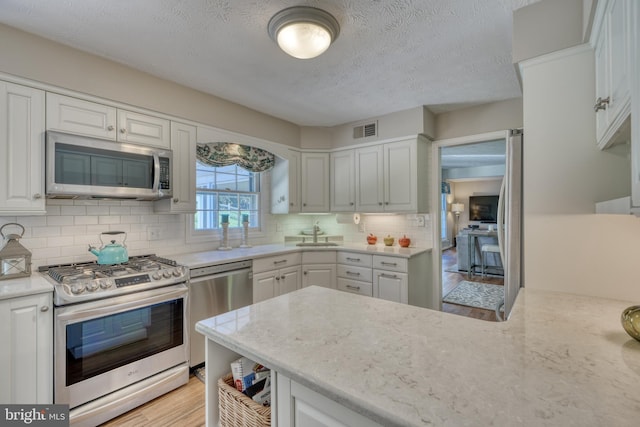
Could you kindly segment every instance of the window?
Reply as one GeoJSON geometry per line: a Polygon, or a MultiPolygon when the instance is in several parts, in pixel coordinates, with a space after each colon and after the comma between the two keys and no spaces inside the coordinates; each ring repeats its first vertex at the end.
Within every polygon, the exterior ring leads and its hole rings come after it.
{"type": "Polygon", "coordinates": [[[260,187],[260,177],[259,173],[250,172],[236,165],[224,166],[209,166],[197,161],[196,166],[196,211],[194,219],[194,231],[216,230],[220,228],[221,216],[228,215],[230,228],[242,226],[243,215],[248,215],[249,227],[258,227],[260,218],[259,211],[260,187]]]}

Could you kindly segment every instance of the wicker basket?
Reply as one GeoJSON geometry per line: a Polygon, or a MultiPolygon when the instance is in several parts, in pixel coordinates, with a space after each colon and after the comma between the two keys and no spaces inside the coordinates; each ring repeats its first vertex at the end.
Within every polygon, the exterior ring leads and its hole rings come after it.
{"type": "Polygon", "coordinates": [[[220,423],[220,427],[267,427],[271,425],[271,408],[262,406],[235,388],[232,374],[228,374],[218,380],[219,409],[220,423]]]}

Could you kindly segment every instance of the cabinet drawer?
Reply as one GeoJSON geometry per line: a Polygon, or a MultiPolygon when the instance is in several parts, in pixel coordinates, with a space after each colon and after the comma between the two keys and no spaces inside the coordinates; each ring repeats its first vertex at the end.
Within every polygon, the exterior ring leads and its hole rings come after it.
{"type": "Polygon", "coordinates": [[[336,251],[304,251],[302,254],[302,264],[313,264],[318,263],[323,264],[332,263],[336,264],[336,251]]]}
{"type": "Polygon", "coordinates": [[[253,260],[253,272],[256,273],[278,269],[295,265],[299,265],[301,261],[300,253],[288,253],[280,256],[276,256],[263,258],[260,258],[253,260]]]}
{"type": "Polygon", "coordinates": [[[337,278],[337,289],[348,292],[369,296],[373,296],[373,288],[372,283],[370,283],[354,280],[343,278],[337,278]]]}
{"type": "Polygon", "coordinates": [[[408,260],[405,258],[373,255],[373,267],[377,269],[389,270],[390,271],[406,272],[408,269],[408,260]]]}
{"type": "Polygon", "coordinates": [[[351,252],[337,252],[337,262],[341,264],[354,265],[354,266],[371,267],[372,265],[372,255],[363,254],[359,253],[351,252]]]}
{"type": "Polygon", "coordinates": [[[355,280],[370,282],[372,281],[372,272],[371,268],[367,267],[361,267],[341,264],[337,264],[337,277],[355,280]]]}

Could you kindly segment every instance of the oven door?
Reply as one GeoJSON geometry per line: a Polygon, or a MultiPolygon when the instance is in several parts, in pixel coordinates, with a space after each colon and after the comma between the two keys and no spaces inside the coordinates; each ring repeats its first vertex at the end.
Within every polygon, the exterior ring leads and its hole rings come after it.
{"type": "Polygon", "coordinates": [[[73,408],[188,361],[187,305],[188,289],[184,284],[180,284],[122,296],[55,308],[54,385],[54,399],[56,404],[67,404],[73,408]]]}

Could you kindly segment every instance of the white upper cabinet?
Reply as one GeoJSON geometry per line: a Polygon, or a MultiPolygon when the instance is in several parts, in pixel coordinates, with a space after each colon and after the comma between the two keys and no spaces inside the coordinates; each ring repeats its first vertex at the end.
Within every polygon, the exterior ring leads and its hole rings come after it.
{"type": "Polygon", "coordinates": [[[356,211],[361,212],[428,212],[428,184],[427,180],[428,154],[428,146],[421,136],[408,140],[386,143],[375,146],[355,149],[356,197],[356,211]]]}
{"type": "Polygon", "coordinates": [[[617,141],[621,127],[629,115],[631,109],[630,104],[630,81],[632,56],[637,56],[631,49],[631,25],[638,25],[633,23],[631,13],[631,0],[603,0],[598,3],[591,40],[595,50],[596,96],[594,107],[596,114],[596,131],[597,143],[600,148],[605,148],[617,141]]]}
{"type": "Polygon", "coordinates": [[[172,183],[173,197],[169,199],[163,199],[154,202],[154,211],[158,212],[175,213],[195,213],[196,209],[196,173],[195,169],[196,159],[196,127],[178,122],[171,122],[171,148],[173,155],[173,164],[172,183]]]}
{"type": "Polygon", "coordinates": [[[274,167],[271,172],[271,214],[283,214],[300,212],[300,169],[301,155],[299,151],[289,150],[286,158],[276,156],[274,167]]]}
{"type": "Polygon", "coordinates": [[[380,212],[384,211],[384,196],[383,145],[370,146],[372,147],[360,148],[355,150],[356,197],[356,211],[361,212],[380,212]]]}
{"type": "Polygon", "coordinates": [[[0,215],[23,215],[45,214],[44,183],[44,146],[45,124],[45,95],[44,91],[6,82],[0,82],[0,151],[0,161],[2,165],[0,169],[0,215]]]}
{"type": "Polygon", "coordinates": [[[166,148],[170,148],[170,120],[120,109],[102,104],[48,92],[47,97],[47,129],[101,138],[166,148]]]}
{"type": "Polygon", "coordinates": [[[330,197],[331,201],[330,206],[332,212],[351,212],[355,211],[355,203],[356,195],[354,161],[354,150],[347,150],[330,153],[330,172],[331,186],[330,197]]]}
{"type": "Polygon", "coordinates": [[[329,191],[329,153],[301,153],[301,166],[301,195],[302,205],[300,211],[306,213],[316,213],[329,212],[330,208],[329,191]]]}

